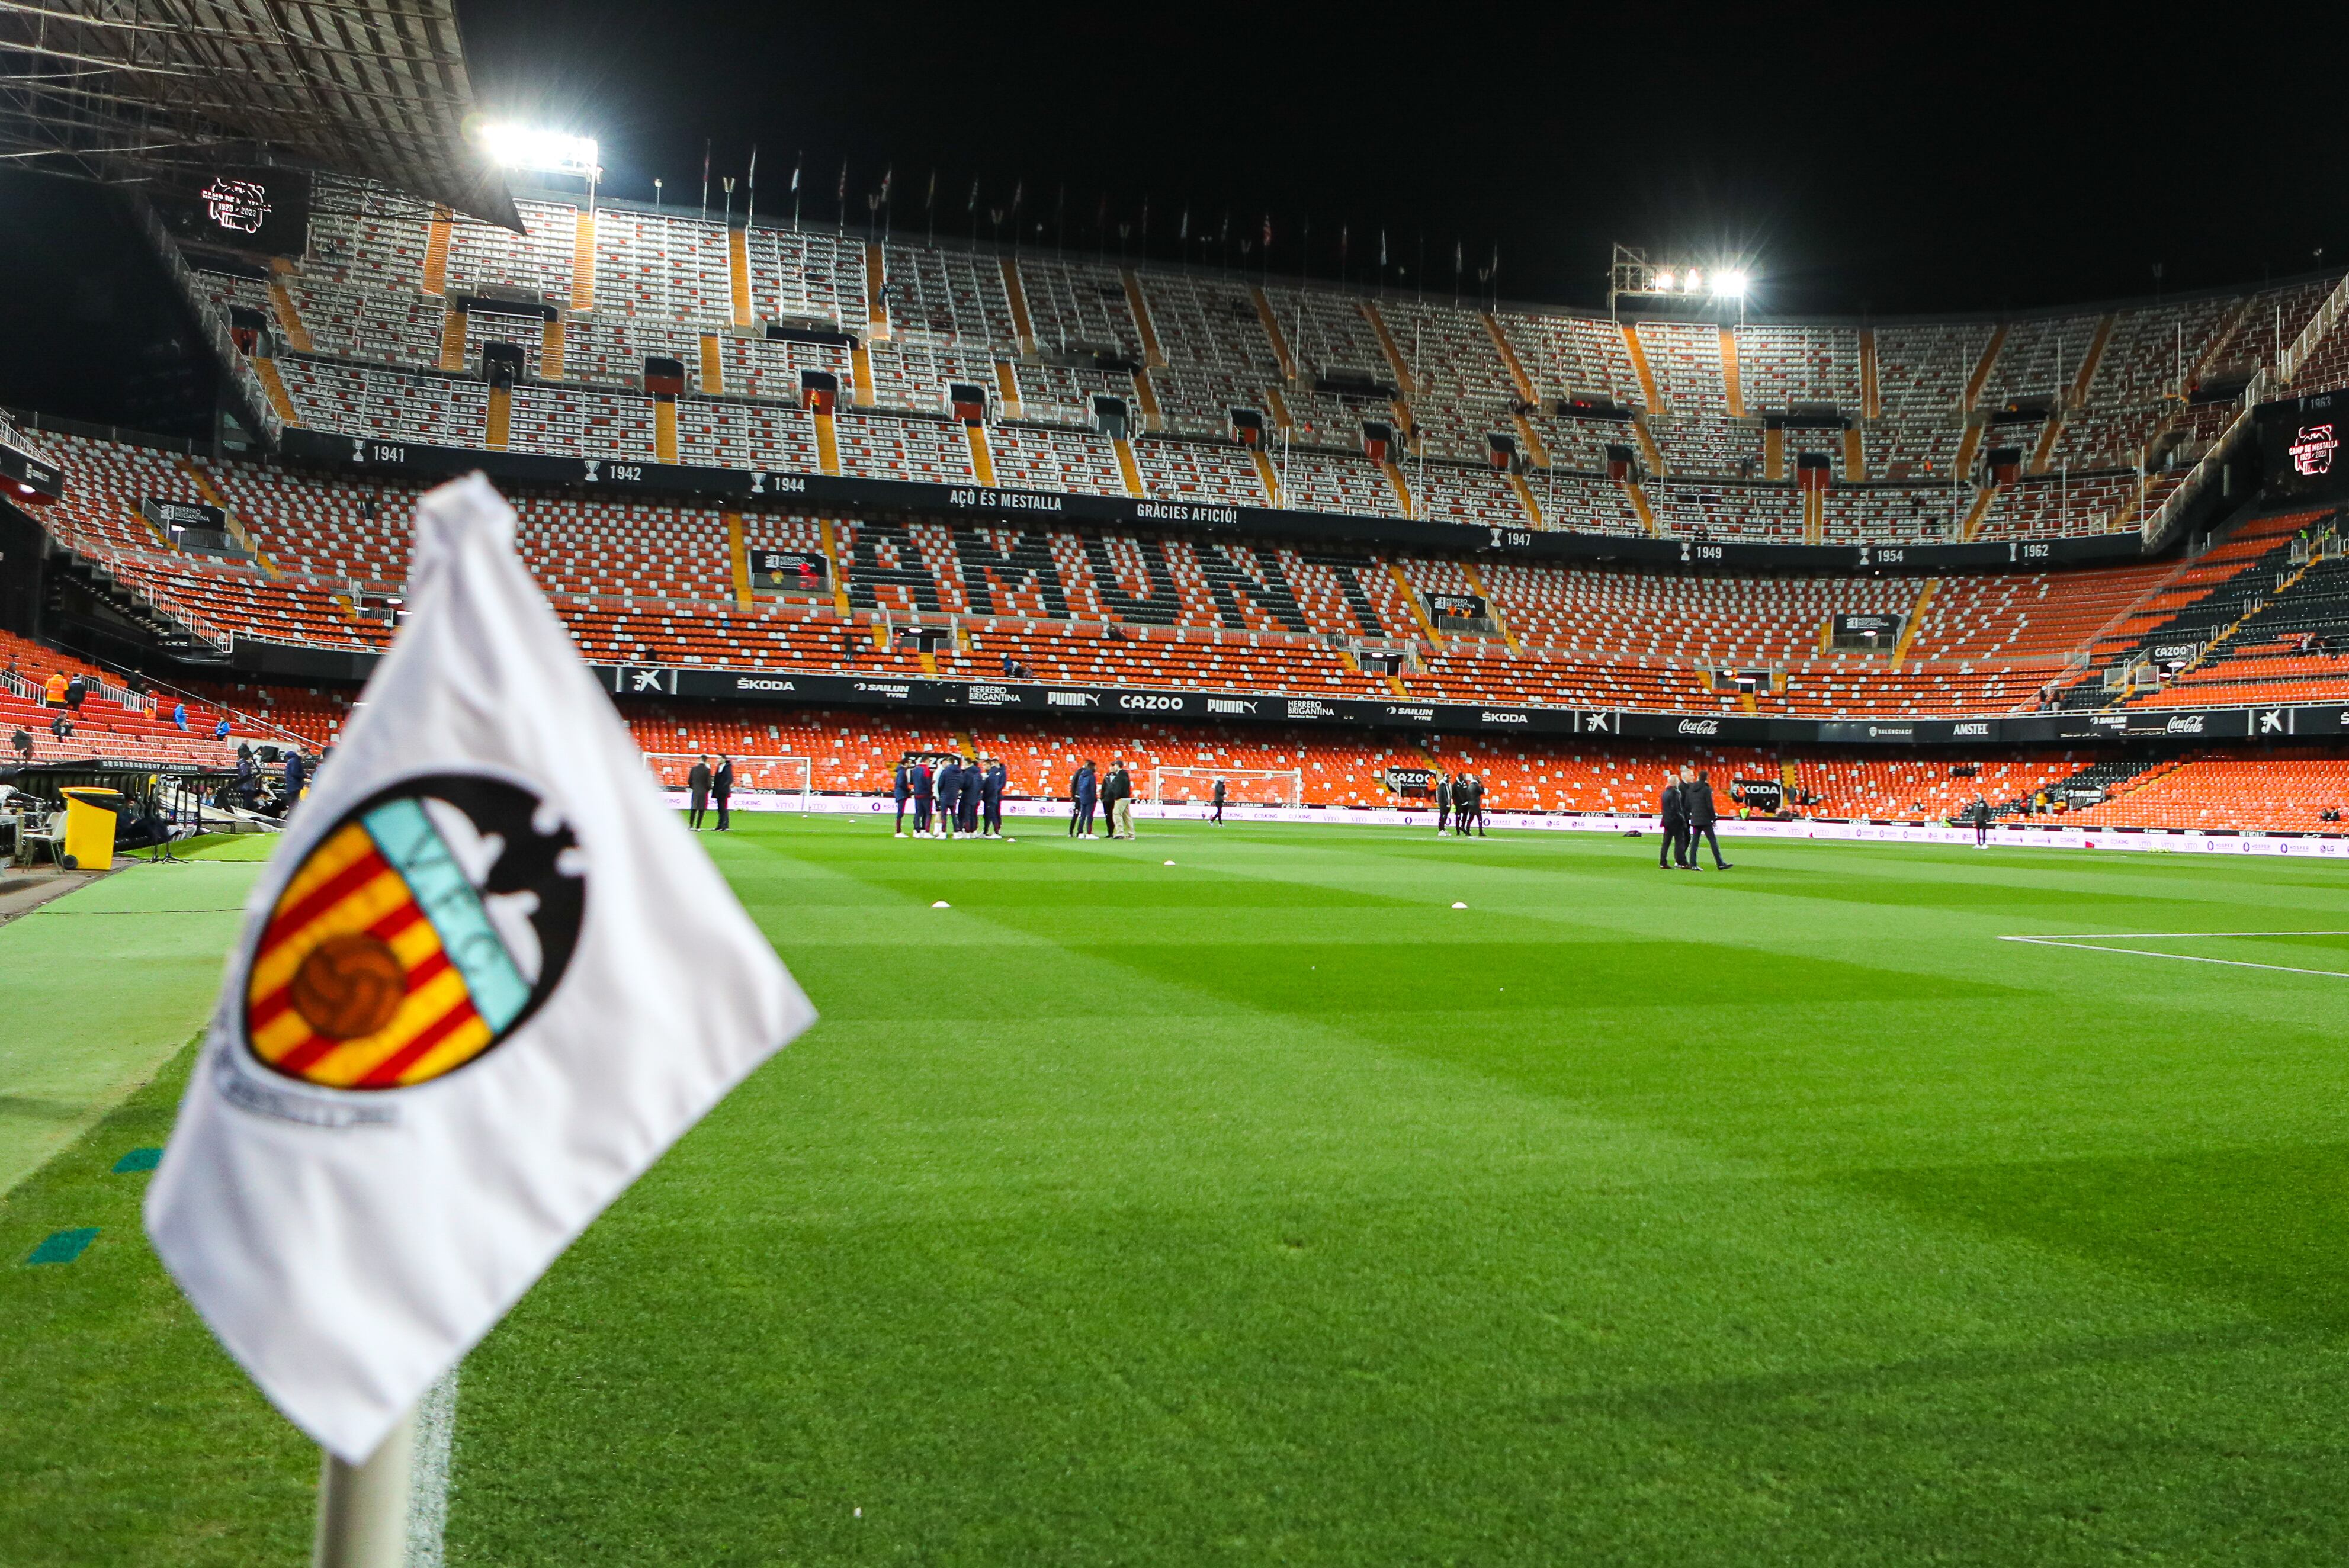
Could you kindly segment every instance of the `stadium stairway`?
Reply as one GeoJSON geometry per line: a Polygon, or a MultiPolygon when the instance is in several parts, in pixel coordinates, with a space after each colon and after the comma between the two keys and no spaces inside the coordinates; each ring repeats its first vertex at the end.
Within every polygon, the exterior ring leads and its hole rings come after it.
{"type": "Polygon", "coordinates": [[[274,314],[289,349],[305,354],[316,352],[313,341],[282,273],[271,276],[268,290],[274,314]]]}
{"type": "MultiPolygon", "coordinates": [[[[1963,411],[1971,412],[1977,405],[1993,370],[2009,333],[2008,324],[2001,323],[1995,327],[1982,351],[1962,391],[1959,404],[1963,411]]],[[[1959,465],[1960,473],[1966,471],[1962,457],[1959,465]]],[[[1981,427],[1975,426],[1971,429],[1978,438],[1981,427]]]]}
{"type": "Polygon", "coordinates": [[[1141,283],[1133,268],[1121,269],[1121,278],[1130,315],[1139,335],[1144,369],[1165,368],[1168,362],[1160,346],[1150,307],[1141,283]]]}
{"type": "MultiPolygon", "coordinates": [[[[1268,297],[1262,287],[1250,284],[1249,289],[1262,327],[1284,378],[1292,384],[1298,380],[1298,366],[1268,297]]],[[[1285,427],[1288,422],[1285,417],[1280,421],[1285,427]]]]}
{"type": "Polygon", "coordinates": [[[1037,351],[1037,342],[1023,281],[1017,259],[1009,255],[999,259],[999,269],[1014,328],[1018,351],[1022,356],[1033,356],[1037,351]]]}
{"type": "Polygon", "coordinates": [[[436,206],[429,220],[419,286],[425,295],[437,297],[445,294],[448,265],[452,229],[452,214],[447,207],[436,206]]]}

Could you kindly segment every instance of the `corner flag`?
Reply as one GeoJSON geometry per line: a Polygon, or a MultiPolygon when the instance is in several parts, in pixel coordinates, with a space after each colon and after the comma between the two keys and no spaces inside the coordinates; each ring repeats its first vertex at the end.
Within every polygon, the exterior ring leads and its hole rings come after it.
{"type": "Polygon", "coordinates": [[[664,805],[631,738],[513,551],[514,512],[478,474],[431,491],[419,506],[409,620],[252,898],[203,1049],[146,1205],[147,1228],[163,1262],[231,1354],[293,1422],[346,1463],[364,1460],[440,1374],[477,1343],[594,1217],[742,1078],[813,1021],[812,1008],[697,843],[664,805]]]}

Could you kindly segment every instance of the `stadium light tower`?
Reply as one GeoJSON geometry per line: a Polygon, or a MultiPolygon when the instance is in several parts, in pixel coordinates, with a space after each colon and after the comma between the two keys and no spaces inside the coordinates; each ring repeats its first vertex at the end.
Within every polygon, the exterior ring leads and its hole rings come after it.
{"type": "Polygon", "coordinates": [[[1610,315],[1617,312],[1617,301],[1622,297],[1708,303],[1725,308],[1733,301],[1742,319],[1752,280],[1749,273],[1737,264],[1709,265],[1703,263],[1651,263],[1644,249],[1615,244],[1609,277],[1609,301],[1610,315]]]}
{"type": "Polygon", "coordinates": [[[500,122],[488,122],[474,128],[474,139],[494,164],[501,168],[583,178],[588,185],[590,210],[594,208],[595,187],[600,178],[599,148],[596,139],[500,122]]]}

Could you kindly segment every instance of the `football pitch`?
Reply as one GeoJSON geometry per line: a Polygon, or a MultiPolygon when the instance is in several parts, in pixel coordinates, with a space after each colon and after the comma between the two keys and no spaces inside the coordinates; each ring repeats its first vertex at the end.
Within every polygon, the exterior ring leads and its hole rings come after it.
{"type": "MultiPolygon", "coordinates": [[[[599,1220],[463,1366],[447,1554],[455,1568],[533,1564],[2311,1563],[2349,1549],[2349,871],[2283,860],[1732,841],[1730,872],[1659,872],[1656,839],[1518,833],[1464,843],[1402,830],[1151,825],[1138,843],[1071,843],[1055,825],[1016,824],[1017,843],[897,841],[873,821],[746,815],[707,845],[823,1015],[599,1220]]],[[[0,1558],[13,1565],[305,1562],[317,1455],[258,1398],[161,1274],[139,1231],[140,1159],[164,1138],[253,863],[127,871],[0,929],[13,1045],[0,1051],[0,1157],[37,1165],[0,1199],[0,1558]]]]}

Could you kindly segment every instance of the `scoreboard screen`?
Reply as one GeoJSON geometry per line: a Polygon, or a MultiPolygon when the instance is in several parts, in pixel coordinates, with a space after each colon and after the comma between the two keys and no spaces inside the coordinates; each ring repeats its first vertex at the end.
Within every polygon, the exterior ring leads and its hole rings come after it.
{"type": "Polygon", "coordinates": [[[2277,497],[2319,499],[2349,495],[2349,454],[2342,450],[2343,435],[2349,430],[2349,393],[2335,392],[2263,406],[2256,411],[2267,490],[2277,497]]]}
{"type": "Polygon", "coordinates": [[[308,172],[295,169],[228,166],[207,171],[175,174],[152,190],[156,207],[170,232],[182,241],[264,254],[299,257],[307,250],[312,184],[308,172]]]}
{"type": "Polygon", "coordinates": [[[753,549],[747,553],[753,589],[780,593],[823,593],[829,587],[829,562],[823,553],[753,549]]]}

